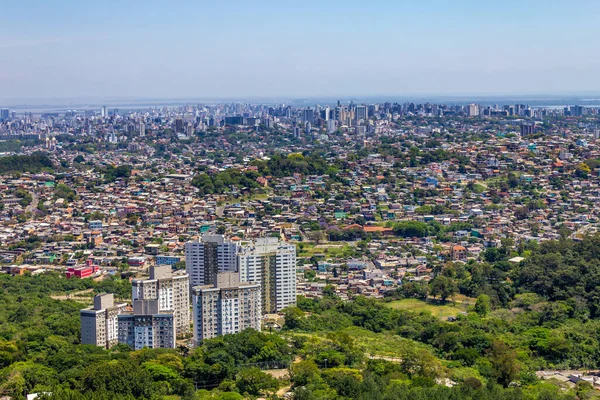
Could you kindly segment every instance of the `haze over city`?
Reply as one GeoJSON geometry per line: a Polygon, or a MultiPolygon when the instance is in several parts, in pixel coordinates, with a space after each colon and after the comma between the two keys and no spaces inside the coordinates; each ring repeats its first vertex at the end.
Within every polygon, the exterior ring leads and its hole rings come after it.
{"type": "Polygon", "coordinates": [[[574,95],[600,93],[600,52],[594,51],[600,31],[600,2],[585,0],[572,7],[561,1],[505,1],[501,2],[461,1],[326,1],[307,0],[302,2],[248,1],[206,2],[184,1],[80,2],[60,0],[6,2],[0,15],[0,87],[3,100],[67,98],[238,98],[351,96],[482,95],[574,95]]]}

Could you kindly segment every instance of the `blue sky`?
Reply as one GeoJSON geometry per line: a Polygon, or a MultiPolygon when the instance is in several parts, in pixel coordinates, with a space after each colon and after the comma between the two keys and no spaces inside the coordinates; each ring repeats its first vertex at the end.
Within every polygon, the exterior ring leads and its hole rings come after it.
{"type": "Polygon", "coordinates": [[[0,7],[0,98],[103,97],[197,97],[362,96],[532,94],[563,94],[600,93],[600,1],[582,0],[573,3],[562,0],[446,1],[363,0],[245,1],[124,0],[84,1],[58,0],[6,0],[0,7]]]}

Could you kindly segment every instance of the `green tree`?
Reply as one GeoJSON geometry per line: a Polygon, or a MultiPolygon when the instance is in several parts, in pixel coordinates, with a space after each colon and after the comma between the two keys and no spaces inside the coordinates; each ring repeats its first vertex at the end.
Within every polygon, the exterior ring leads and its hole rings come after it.
{"type": "Polygon", "coordinates": [[[447,299],[452,296],[458,292],[458,288],[456,282],[451,278],[443,275],[439,275],[433,279],[430,283],[430,294],[435,297],[439,296],[441,298],[442,302],[446,302],[447,299]]]}
{"type": "Polygon", "coordinates": [[[290,375],[291,381],[294,386],[305,386],[311,383],[315,383],[320,377],[319,373],[319,369],[317,365],[314,361],[310,360],[304,360],[297,363],[293,364],[290,370],[290,375]]]}
{"type": "Polygon", "coordinates": [[[489,313],[491,309],[491,303],[490,298],[487,294],[482,294],[477,297],[476,303],[474,307],[475,312],[481,316],[486,317],[489,313]]]}
{"type": "Polygon", "coordinates": [[[257,396],[263,393],[273,393],[278,389],[279,385],[278,380],[263,372],[258,368],[250,368],[241,370],[236,377],[236,385],[241,393],[247,393],[253,396],[257,396]]]}

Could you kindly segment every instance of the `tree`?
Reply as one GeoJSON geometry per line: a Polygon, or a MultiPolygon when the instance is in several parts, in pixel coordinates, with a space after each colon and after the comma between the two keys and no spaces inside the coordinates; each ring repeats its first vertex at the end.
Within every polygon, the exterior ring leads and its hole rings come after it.
{"type": "Polygon", "coordinates": [[[494,341],[489,352],[489,357],[493,367],[493,374],[499,383],[506,387],[518,378],[521,368],[521,367],[517,359],[516,351],[510,348],[502,341],[494,341]]]}
{"type": "Polygon", "coordinates": [[[249,394],[255,396],[257,396],[264,392],[275,392],[279,386],[278,380],[263,372],[258,368],[251,368],[247,369],[243,369],[236,377],[236,384],[240,392],[249,394]]]}
{"type": "Polygon", "coordinates": [[[443,275],[439,275],[431,281],[430,286],[430,291],[431,295],[435,297],[440,296],[441,300],[445,303],[447,299],[452,296],[458,292],[458,288],[455,281],[453,279],[443,275]]]}
{"type": "Polygon", "coordinates": [[[483,317],[486,317],[489,313],[491,309],[490,298],[487,294],[482,294],[478,296],[474,309],[476,313],[483,317]]]}
{"type": "Polygon", "coordinates": [[[283,311],[284,315],[285,323],[285,327],[289,329],[294,329],[300,327],[301,323],[304,318],[304,312],[300,308],[296,307],[288,307],[283,311]]]}
{"type": "Polygon", "coordinates": [[[314,361],[310,360],[305,360],[295,364],[291,366],[290,373],[291,381],[295,387],[308,385],[310,383],[314,383],[319,377],[319,369],[317,365],[314,361]]]}

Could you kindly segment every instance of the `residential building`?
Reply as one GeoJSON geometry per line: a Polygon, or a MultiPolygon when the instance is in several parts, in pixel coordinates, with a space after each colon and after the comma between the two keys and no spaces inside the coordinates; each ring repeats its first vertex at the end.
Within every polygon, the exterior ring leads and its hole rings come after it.
{"type": "Polygon", "coordinates": [[[451,256],[452,260],[457,261],[466,261],[467,259],[467,251],[465,247],[461,245],[456,245],[451,247],[451,256]]]}
{"type": "Polygon", "coordinates": [[[81,331],[81,344],[91,344],[108,349],[118,343],[118,315],[125,310],[126,304],[115,304],[113,294],[104,294],[94,296],[94,306],[80,311],[81,331]]]}
{"type": "Polygon", "coordinates": [[[356,106],[355,113],[355,117],[357,121],[364,120],[366,120],[368,116],[368,110],[366,106],[356,106]]]}
{"type": "Polygon", "coordinates": [[[281,242],[276,237],[259,238],[251,245],[243,248],[238,256],[238,265],[241,281],[261,284],[261,300],[263,313],[276,313],[287,307],[296,303],[296,245],[281,242]]]}
{"type": "Polygon", "coordinates": [[[236,243],[226,241],[223,235],[204,235],[200,240],[189,242],[185,244],[186,270],[190,277],[190,287],[206,285],[215,285],[218,272],[233,272],[237,271],[237,260],[236,258],[239,247],[236,243]]]}
{"type": "Polygon", "coordinates": [[[149,279],[134,279],[132,282],[132,300],[158,300],[158,313],[173,313],[175,322],[176,332],[177,336],[182,336],[190,332],[190,317],[189,300],[190,302],[189,275],[183,272],[173,273],[170,265],[156,265],[150,267],[150,275],[149,279]]]}
{"type": "Polygon", "coordinates": [[[240,281],[238,273],[233,272],[218,273],[216,284],[212,285],[197,286],[192,289],[194,324],[194,344],[202,340],[225,334],[237,333],[249,328],[260,330],[262,314],[261,310],[260,285],[240,281]]]}
{"type": "Polygon", "coordinates": [[[90,221],[88,224],[89,229],[94,230],[101,230],[103,227],[103,222],[100,220],[92,220],[94,221],[90,221]]]}
{"type": "Polygon", "coordinates": [[[135,350],[139,350],[146,347],[151,348],[175,348],[176,342],[176,330],[174,314],[170,313],[159,313],[159,300],[138,300],[133,301],[133,314],[120,314],[118,317],[118,342],[126,345],[135,350]]]}

